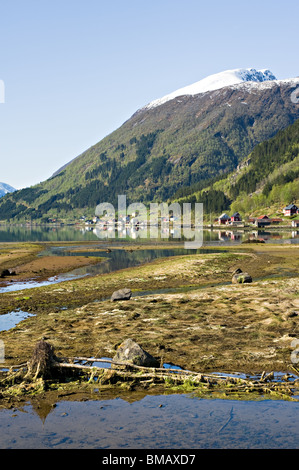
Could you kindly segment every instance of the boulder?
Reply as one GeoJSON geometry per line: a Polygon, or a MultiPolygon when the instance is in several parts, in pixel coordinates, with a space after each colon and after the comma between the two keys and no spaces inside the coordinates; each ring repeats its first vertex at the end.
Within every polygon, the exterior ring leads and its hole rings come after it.
{"type": "Polygon", "coordinates": [[[234,274],[232,278],[232,283],[242,283],[240,284],[247,283],[251,283],[252,281],[252,277],[247,273],[241,272],[237,272],[239,273],[234,274]]]}
{"type": "Polygon", "coordinates": [[[4,278],[9,276],[13,276],[17,274],[16,273],[15,271],[11,271],[7,269],[5,269],[1,271],[0,274],[0,278],[4,278]]]}
{"type": "Polygon", "coordinates": [[[2,278],[9,276],[10,276],[10,271],[6,269],[5,269],[1,271],[0,276],[2,278]]]}
{"type": "Polygon", "coordinates": [[[148,367],[159,367],[159,362],[152,356],[147,352],[141,348],[138,344],[131,339],[127,339],[122,343],[120,344],[114,357],[113,356],[113,361],[123,363],[130,363],[136,365],[148,367]]]}
{"type": "Polygon", "coordinates": [[[111,301],[128,300],[130,299],[132,294],[131,290],[127,288],[124,288],[114,292],[113,293],[111,297],[111,301]]]}

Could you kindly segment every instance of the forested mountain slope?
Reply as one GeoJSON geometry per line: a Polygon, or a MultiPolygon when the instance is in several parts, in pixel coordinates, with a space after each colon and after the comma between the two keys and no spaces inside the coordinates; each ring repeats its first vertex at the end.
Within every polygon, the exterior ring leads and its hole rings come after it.
{"type": "Polygon", "coordinates": [[[279,211],[282,207],[291,203],[299,203],[299,118],[295,123],[280,131],[272,138],[256,146],[249,156],[241,162],[236,170],[230,173],[224,178],[218,177],[206,188],[189,187],[180,189],[176,195],[176,199],[182,202],[203,202],[207,212],[217,213],[225,210],[238,211],[248,215],[253,211],[275,208],[279,211]]]}
{"type": "MultiPolygon", "coordinates": [[[[299,79],[275,80],[269,75],[266,81],[246,81],[246,75],[242,82],[203,92],[171,97],[161,103],[150,104],[139,110],[118,129],[66,165],[46,181],[6,196],[0,200],[0,220],[38,220],[50,218],[75,219],[83,214],[92,215],[97,204],[104,202],[116,204],[118,195],[125,194],[128,202],[169,201],[185,195],[184,191],[191,187],[191,193],[208,185],[212,179],[218,179],[231,172],[247,157],[258,144],[267,140],[299,119],[299,106],[290,99],[299,83],[299,79]]],[[[228,192],[231,198],[237,196],[228,192]]],[[[221,79],[217,86],[222,86],[221,79]]]]}

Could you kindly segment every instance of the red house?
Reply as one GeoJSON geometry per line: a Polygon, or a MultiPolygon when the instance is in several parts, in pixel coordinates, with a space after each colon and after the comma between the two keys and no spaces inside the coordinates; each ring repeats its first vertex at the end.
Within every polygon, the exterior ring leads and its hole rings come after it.
{"type": "Polygon", "coordinates": [[[284,221],[280,218],[272,218],[271,220],[272,224],[278,224],[284,221]]]}
{"type": "Polygon", "coordinates": [[[261,226],[270,225],[271,223],[271,219],[269,219],[267,215],[262,215],[257,218],[255,222],[256,226],[261,227],[261,226]]]}
{"type": "Polygon", "coordinates": [[[231,218],[225,213],[223,213],[218,219],[219,224],[228,224],[230,222],[231,218]]]}

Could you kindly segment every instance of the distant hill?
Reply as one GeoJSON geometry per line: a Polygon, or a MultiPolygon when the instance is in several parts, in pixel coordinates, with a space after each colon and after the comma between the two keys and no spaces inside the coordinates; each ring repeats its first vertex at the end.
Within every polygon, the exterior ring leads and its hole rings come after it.
{"type": "Polygon", "coordinates": [[[8,193],[10,193],[16,191],[16,189],[9,185],[5,183],[0,182],[0,197],[2,197],[8,193]]]}
{"type": "Polygon", "coordinates": [[[186,195],[185,190],[198,191],[235,170],[257,145],[275,136],[277,132],[293,124],[299,117],[299,106],[291,100],[292,92],[299,86],[299,79],[277,80],[269,70],[258,71],[254,69],[237,69],[214,75],[152,102],[140,109],[118,129],[74,159],[60,168],[51,178],[35,186],[21,190],[6,196],[0,202],[0,220],[38,220],[50,218],[77,219],[82,215],[91,216],[100,202],[109,202],[116,205],[118,195],[125,194],[128,202],[166,202],[186,195]]]}

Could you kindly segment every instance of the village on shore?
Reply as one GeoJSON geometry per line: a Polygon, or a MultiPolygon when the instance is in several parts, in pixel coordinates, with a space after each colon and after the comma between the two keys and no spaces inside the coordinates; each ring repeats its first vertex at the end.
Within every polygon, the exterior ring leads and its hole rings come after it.
{"type": "MultiPolygon", "coordinates": [[[[248,218],[247,223],[259,227],[268,226],[272,224],[278,225],[287,222],[287,225],[293,227],[299,227],[299,217],[292,220],[290,225],[288,220],[294,216],[299,215],[299,208],[294,204],[290,204],[281,210],[284,218],[272,218],[265,214],[258,217],[252,217],[248,218]]],[[[90,225],[97,224],[103,227],[111,225],[123,225],[127,226],[138,225],[142,226],[147,225],[146,221],[138,218],[137,212],[132,212],[132,214],[121,217],[117,219],[108,213],[105,217],[101,218],[97,216],[93,217],[93,219],[89,219],[84,216],[80,218],[79,222],[86,225],[90,225]]],[[[206,225],[223,225],[244,226],[245,224],[239,212],[236,212],[230,216],[226,213],[222,213],[219,217],[215,218],[211,224],[203,224],[206,225]]],[[[179,217],[173,216],[169,216],[167,217],[161,217],[161,224],[166,223],[180,223],[179,217]]]]}

